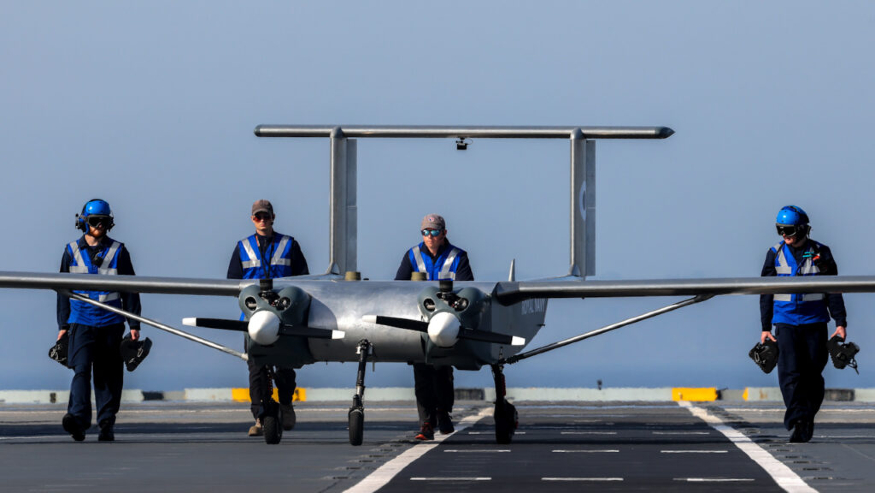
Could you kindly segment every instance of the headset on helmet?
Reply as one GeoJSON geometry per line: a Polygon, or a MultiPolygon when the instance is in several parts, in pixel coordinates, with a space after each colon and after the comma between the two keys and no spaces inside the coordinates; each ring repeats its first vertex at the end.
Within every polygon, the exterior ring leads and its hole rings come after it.
{"type": "MultiPolygon", "coordinates": [[[[789,205],[782,208],[777,215],[776,220],[776,227],[779,234],[784,234],[784,230],[797,230],[806,237],[810,231],[809,218],[806,212],[799,207],[793,205],[789,205]]],[[[794,236],[795,234],[788,234],[788,236],[794,236]]]]}
{"type": "Polygon", "coordinates": [[[109,204],[105,201],[99,198],[95,198],[85,203],[80,213],[76,215],[76,220],[75,227],[84,232],[88,232],[88,217],[92,215],[99,216],[105,216],[109,218],[109,223],[106,228],[107,232],[111,230],[114,225],[113,215],[109,204]]]}

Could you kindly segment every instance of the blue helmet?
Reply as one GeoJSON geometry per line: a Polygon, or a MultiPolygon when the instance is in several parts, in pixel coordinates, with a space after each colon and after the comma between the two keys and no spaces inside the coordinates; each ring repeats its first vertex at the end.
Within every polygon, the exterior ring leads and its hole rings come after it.
{"type": "Polygon", "coordinates": [[[776,227],[778,234],[787,237],[798,237],[797,235],[801,233],[801,237],[805,237],[810,233],[809,219],[804,210],[796,206],[789,205],[782,208],[779,212],[776,219],[776,227]]]}
{"type": "Polygon", "coordinates": [[[114,225],[113,215],[110,206],[105,200],[95,198],[89,201],[83,206],[81,213],[76,215],[76,227],[84,232],[88,232],[88,218],[91,216],[102,216],[109,219],[105,230],[109,231],[114,225]]]}
{"type": "Polygon", "coordinates": [[[806,225],[810,222],[808,216],[805,211],[798,207],[793,205],[789,205],[782,208],[779,212],[776,219],[776,224],[790,226],[801,226],[806,225]]]}

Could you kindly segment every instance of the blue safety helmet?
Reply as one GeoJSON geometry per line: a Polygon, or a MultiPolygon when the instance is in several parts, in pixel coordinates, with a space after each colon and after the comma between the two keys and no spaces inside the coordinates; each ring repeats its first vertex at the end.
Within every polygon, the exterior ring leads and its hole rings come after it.
{"type": "Polygon", "coordinates": [[[105,200],[95,198],[89,201],[84,205],[81,213],[76,215],[76,228],[86,232],[88,231],[88,218],[91,216],[102,216],[108,218],[108,223],[105,230],[109,231],[114,225],[113,215],[110,206],[105,200]]]}
{"type": "Polygon", "coordinates": [[[793,205],[789,205],[782,208],[777,215],[776,222],[776,226],[778,234],[790,237],[794,236],[800,232],[805,236],[810,231],[809,218],[806,212],[799,207],[793,205]]]}

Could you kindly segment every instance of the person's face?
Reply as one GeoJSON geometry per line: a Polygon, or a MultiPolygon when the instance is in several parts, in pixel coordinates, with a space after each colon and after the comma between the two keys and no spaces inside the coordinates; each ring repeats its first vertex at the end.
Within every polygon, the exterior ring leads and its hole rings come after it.
{"type": "Polygon", "coordinates": [[[107,235],[107,226],[109,223],[109,218],[105,216],[90,216],[87,221],[88,222],[89,230],[88,234],[93,237],[99,239],[107,235]]]}
{"type": "Polygon", "coordinates": [[[423,241],[428,249],[434,253],[444,242],[447,233],[447,229],[430,229],[421,230],[423,234],[423,241]]]}
{"type": "Polygon", "coordinates": [[[251,217],[254,224],[257,232],[263,235],[267,235],[273,232],[272,226],[274,222],[275,217],[276,216],[266,212],[259,212],[251,217]]]}
{"type": "Polygon", "coordinates": [[[795,248],[801,246],[804,242],[806,238],[802,227],[788,227],[786,228],[782,226],[779,229],[784,242],[788,245],[795,248]]]}

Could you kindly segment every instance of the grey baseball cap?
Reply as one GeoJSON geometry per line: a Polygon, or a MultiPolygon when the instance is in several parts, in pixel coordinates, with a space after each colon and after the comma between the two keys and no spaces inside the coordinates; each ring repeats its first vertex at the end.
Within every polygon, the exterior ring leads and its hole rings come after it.
{"type": "Polygon", "coordinates": [[[267,212],[273,216],[274,214],[273,207],[270,201],[263,199],[253,202],[251,215],[255,215],[260,212],[267,212]]]}
{"type": "Polygon", "coordinates": [[[430,229],[443,230],[446,226],[445,221],[443,217],[437,214],[429,214],[424,217],[421,224],[421,229],[430,229]]]}

